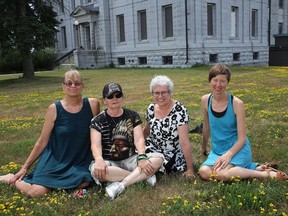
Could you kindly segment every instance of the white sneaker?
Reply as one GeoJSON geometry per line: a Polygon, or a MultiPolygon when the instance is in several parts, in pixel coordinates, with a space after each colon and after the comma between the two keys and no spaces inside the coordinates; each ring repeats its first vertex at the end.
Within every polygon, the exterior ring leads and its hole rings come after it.
{"type": "Polygon", "coordinates": [[[122,192],[124,191],[125,187],[122,182],[114,182],[112,183],[108,186],[105,188],[106,193],[108,194],[108,198],[111,200],[112,200],[122,192]]]}
{"type": "Polygon", "coordinates": [[[155,174],[153,175],[146,180],[146,183],[152,187],[156,185],[157,179],[156,180],[156,175],[155,174]]]}

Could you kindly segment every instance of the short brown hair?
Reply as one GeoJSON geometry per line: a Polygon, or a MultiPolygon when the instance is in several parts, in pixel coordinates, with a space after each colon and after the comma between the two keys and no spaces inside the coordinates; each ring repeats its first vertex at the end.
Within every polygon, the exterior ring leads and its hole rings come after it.
{"type": "Polygon", "coordinates": [[[223,64],[216,64],[210,69],[208,81],[210,82],[212,78],[216,77],[218,75],[226,75],[226,77],[229,84],[231,76],[231,71],[229,67],[223,64]]]}

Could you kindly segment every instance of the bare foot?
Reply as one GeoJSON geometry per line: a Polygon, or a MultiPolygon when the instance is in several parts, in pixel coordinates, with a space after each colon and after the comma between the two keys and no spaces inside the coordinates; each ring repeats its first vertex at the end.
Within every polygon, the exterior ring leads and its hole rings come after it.
{"type": "Polygon", "coordinates": [[[288,179],[288,175],[282,171],[278,171],[270,170],[271,171],[267,171],[269,176],[270,177],[279,181],[287,181],[288,179]]]}
{"type": "Polygon", "coordinates": [[[1,182],[5,183],[10,184],[10,181],[13,179],[14,175],[15,174],[8,174],[0,176],[0,182],[1,182]]]}
{"type": "Polygon", "coordinates": [[[267,162],[269,163],[262,164],[257,167],[256,168],[257,171],[263,171],[268,169],[272,169],[273,171],[273,168],[275,172],[277,168],[278,170],[278,165],[276,163],[272,162],[267,162]]]}

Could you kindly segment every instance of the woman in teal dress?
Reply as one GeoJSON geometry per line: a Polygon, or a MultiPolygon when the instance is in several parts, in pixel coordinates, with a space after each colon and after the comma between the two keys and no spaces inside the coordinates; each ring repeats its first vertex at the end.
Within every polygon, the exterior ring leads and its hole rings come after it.
{"type": "Polygon", "coordinates": [[[99,113],[100,109],[100,104],[98,100],[94,98],[82,98],[81,93],[84,87],[83,83],[83,79],[80,73],[76,69],[65,73],[63,85],[65,96],[62,100],[52,104],[48,107],[45,118],[43,129],[28,158],[18,173],[14,174],[8,174],[0,177],[0,182],[5,182],[14,186],[21,191],[31,197],[42,197],[52,189],[61,189],[84,188],[88,186],[93,181],[88,168],[93,158],[90,147],[90,122],[93,117],[99,113]],[[39,157],[39,160],[33,172],[28,175],[26,175],[29,168],[39,157]]]}
{"type": "Polygon", "coordinates": [[[202,97],[202,108],[204,116],[202,140],[202,153],[207,155],[207,144],[210,137],[212,147],[207,159],[201,166],[199,170],[199,174],[202,179],[208,180],[214,176],[217,180],[226,181],[236,178],[244,179],[251,178],[264,178],[271,177],[276,178],[279,180],[286,180],[288,179],[287,175],[283,172],[275,170],[275,164],[270,163],[262,165],[252,162],[252,154],[250,144],[248,138],[246,137],[245,118],[245,111],[243,101],[227,92],[226,88],[230,80],[231,74],[230,70],[226,65],[220,64],[216,64],[211,69],[209,73],[209,81],[212,92],[212,94],[207,94],[202,97]]]}

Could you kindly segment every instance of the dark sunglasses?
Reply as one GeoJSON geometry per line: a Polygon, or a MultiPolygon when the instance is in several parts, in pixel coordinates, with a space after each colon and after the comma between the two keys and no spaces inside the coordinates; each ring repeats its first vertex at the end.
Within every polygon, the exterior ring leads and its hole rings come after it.
{"type": "Polygon", "coordinates": [[[119,98],[120,98],[124,95],[122,93],[118,92],[119,93],[112,94],[105,98],[109,99],[113,99],[114,97],[119,98]]]}

